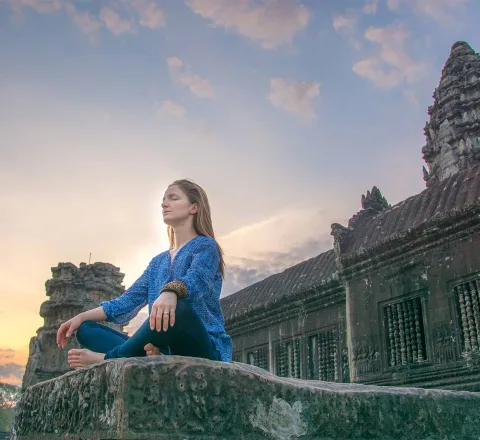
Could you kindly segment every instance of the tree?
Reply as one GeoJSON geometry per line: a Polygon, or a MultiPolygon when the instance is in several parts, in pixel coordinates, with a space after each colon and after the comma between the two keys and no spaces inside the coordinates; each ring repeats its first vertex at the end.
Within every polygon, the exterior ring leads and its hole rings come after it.
{"type": "Polygon", "coordinates": [[[11,408],[15,407],[21,395],[21,391],[20,387],[10,384],[0,382],[0,407],[5,408],[11,408]]]}
{"type": "Polygon", "coordinates": [[[0,382],[0,432],[9,432],[10,430],[13,417],[13,411],[21,395],[21,391],[20,387],[6,383],[0,382]]]}

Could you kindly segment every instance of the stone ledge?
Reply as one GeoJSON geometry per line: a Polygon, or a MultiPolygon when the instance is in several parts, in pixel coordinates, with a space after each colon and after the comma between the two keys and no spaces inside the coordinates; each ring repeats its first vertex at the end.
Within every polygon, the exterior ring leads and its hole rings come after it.
{"type": "Polygon", "coordinates": [[[17,407],[13,438],[20,440],[174,439],[277,439],[281,440],[300,439],[381,439],[385,440],[468,439],[480,438],[480,394],[475,393],[331,383],[280,378],[254,367],[238,363],[213,362],[201,359],[170,356],[159,356],[155,358],[138,358],[110,360],[82,370],[70,372],[58,378],[34,385],[26,390],[17,407]]]}

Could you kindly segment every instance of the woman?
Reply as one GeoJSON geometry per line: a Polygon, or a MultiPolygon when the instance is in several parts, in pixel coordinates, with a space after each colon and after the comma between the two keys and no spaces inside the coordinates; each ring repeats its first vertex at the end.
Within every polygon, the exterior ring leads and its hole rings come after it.
{"type": "Polygon", "coordinates": [[[219,301],[225,267],[222,250],[215,240],[207,195],[201,187],[188,180],[178,180],[171,184],[165,193],[162,205],[163,218],[168,227],[170,249],[153,258],[140,278],[118,298],[100,303],[100,307],[83,312],[61,325],[57,333],[57,343],[60,348],[67,346],[67,339],[76,331],[77,340],[84,349],[73,349],[68,351],[68,363],[75,370],[107,359],[160,354],[159,347],[169,347],[171,354],[231,362],[232,343],[224,328],[224,320],[219,301]],[[150,316],[131,337],[97,322],[104,321],[123,324],[129,321],[148,303],[150,316]]]}

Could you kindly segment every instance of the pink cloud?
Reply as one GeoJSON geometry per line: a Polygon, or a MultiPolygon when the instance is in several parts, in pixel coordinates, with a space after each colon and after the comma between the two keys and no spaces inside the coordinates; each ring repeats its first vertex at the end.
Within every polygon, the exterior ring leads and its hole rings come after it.
{"type": "Polygon", "coordinates": [[[363,59],[354,64],[353,71],[358,75],[368,79],[380,87],[388,89],[395,87],[404,82],[411,84],[421,80],[427,73],[428,69],[428,65],[423,62],[413,60],[408,52],[405,44],[410,35],[410,31],[406,27],[399,25],[395,25],[383,28],[369,27],[364,36],[367,41],[378,45],[378,52],[376,56],[363,59]]]}
{"type": "Polygon", "coordinates": [[[189,72],[189,70],[179,58],[175,57],[171,57],[167,59],[167,64],[169,68],[172,79],[178,83],[186,87],[195,95],[200,98],[205,98],[210,99],[215,96],[215,92],[214,88],[208,79],[202,77],[193,73],[189,72]]]}
{"type": "Polygon", "coordinates": [[[133,22],[129,20],[122,18],[119,13],[112,9],[113,8],[105,7],[101,9],[99,16],[100,20],[105,24],[106,28],[110,30],[116,37],[125,33],[135,33],[135,26],[133,22]]]}
{"type": "Polygon", "coordinates": [[[450,25],[455,23],[455,20],[459,13],[463,12],[465,7],[469,0],[387,0],[387,5],[391,11],[397,11],[402,6],[410,7],[415,13],[426,16],[442,24],[450,25]]]}
{"type": "Polygon", "coordinates": [[[306,121],[310,121],[316,118],[315,112],[312,104],[319,94],[320,88],[320,84],[316,82],[297,81],[285,78],[272,78],[270,82],[270,91],[268,98],[273,105],[278,108],[298,115],[306,121]]]}
{"type": "Polygon", "coordinates": [[[310,20],[310,14],[306,7],[295,0],[236,0],[232,1],[218,0],[188,0],[187,5],[196,13],[209,20],[216,26],[231,30],[240,35],[260,43],[263,48],[272,49],[285,44],[291,43],[295,35],[306,28],[310,20]]]}
{"type": "Polygon", "coordinates": [[[39,13],[49,13],[58,11],[62,9],[65,4],[65,0],[10,0],[11,7],[14,11],[18,12],[25,7],[29,7],[33,9],[39,13]]]}

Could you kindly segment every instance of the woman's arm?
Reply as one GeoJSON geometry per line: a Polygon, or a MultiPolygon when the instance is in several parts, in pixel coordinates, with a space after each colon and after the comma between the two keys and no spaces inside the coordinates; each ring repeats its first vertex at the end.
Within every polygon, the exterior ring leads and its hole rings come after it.
{"type": "Polygon", "coordinates": [[[105,321],[107,317],[104,312],[102,306],[94,309],[83,312],[75,316],[69,320],[61,324],[57,332],[56,339],[57,345],[61,348],[65,348],[68,342],[68,338],[79,328],[82,323],[89,320],[96,321],[105,321]]]}
{"type": "Polygon", "coordinates": [[[86,311],[79,314],[80,319],[81,318],[82,322],[89,321],[93,321],[98,322],[105,321],[107,320],[107,316],[104,311],[105,310],[101,307],[97,307],[97,308],[89,310],[86,311]]]}
{"type": "MultiPolygon", "coordinates": [[[[119,297],[109,301],[104,301],[100,303],[101,308],[106,316],[106,321],[118,324],[123,324],[133,319],[141,308],[148,304],[148,287],[153,259],[140,277],[119,297]]],[[[98,312],[100,317],[100,312],[98,312]]]]}

